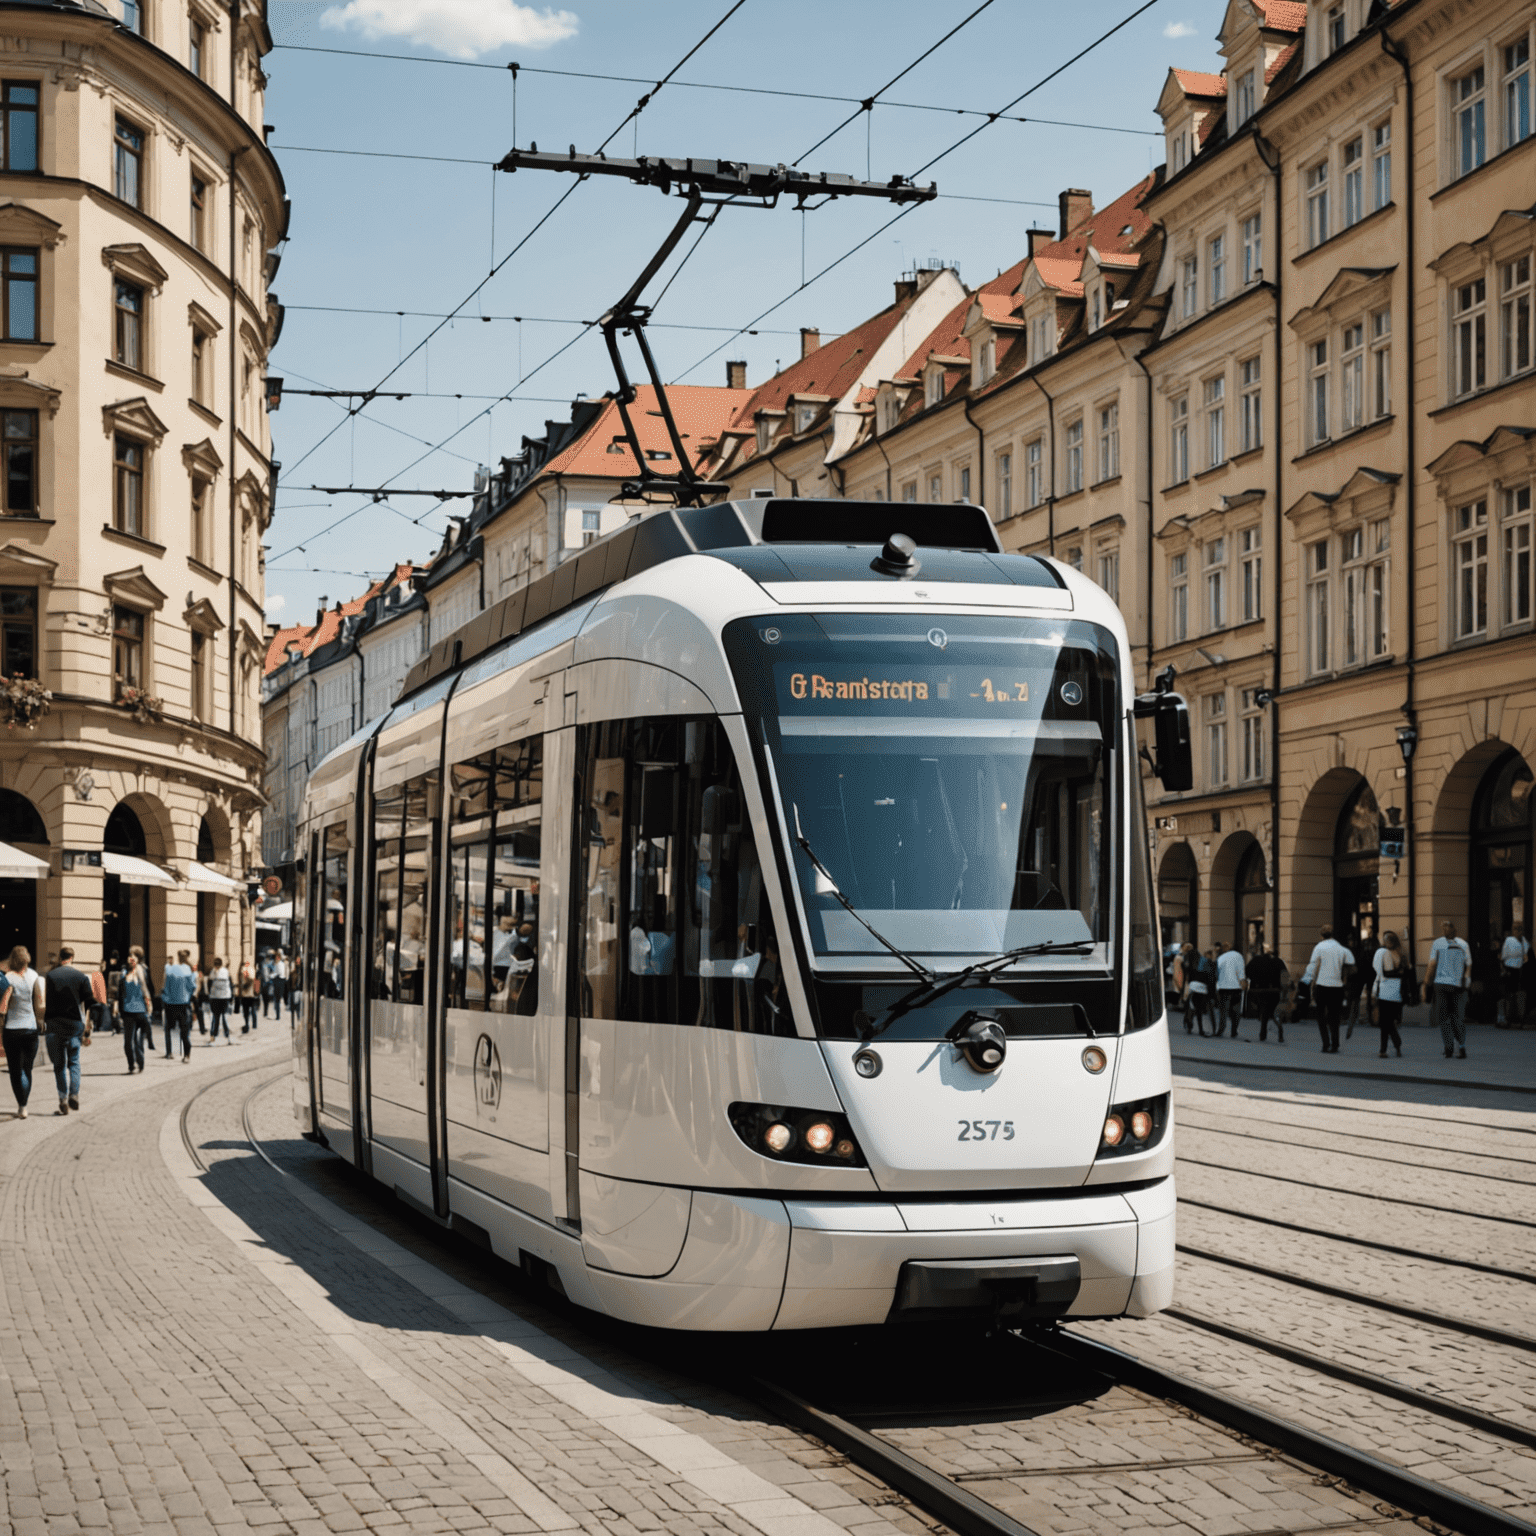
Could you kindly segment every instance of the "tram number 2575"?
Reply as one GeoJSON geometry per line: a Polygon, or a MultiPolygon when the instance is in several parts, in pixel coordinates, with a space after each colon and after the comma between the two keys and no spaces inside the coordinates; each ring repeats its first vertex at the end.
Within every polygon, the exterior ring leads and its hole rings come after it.
{"type": "Polygon", "coordinates": [[[1015,1138],[1014,1121],[960,1120],[957,1140],[962,1142],[969,1141],[984,1141],[1002,1139],[1006,1141],[1015,1138]]]}

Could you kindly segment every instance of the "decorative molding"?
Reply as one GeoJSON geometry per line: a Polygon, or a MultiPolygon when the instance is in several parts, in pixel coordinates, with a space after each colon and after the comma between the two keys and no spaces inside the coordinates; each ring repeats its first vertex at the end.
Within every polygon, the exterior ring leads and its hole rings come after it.
{"type": "Polygon", "coordinates": [[[103,578],[103,587],[112,599],[137,608],[158,612],[164,607],[166,596],[148,577],[142,565],[127,570],[110,574],[103,578]]]}
{"type": "Polygon", "coordinates": [[[51,419],[57,415],[62,398],[62,391],[31,379],[27,369],[15,364],[0,365],[0,404],[7,404],[19,408],[45,409],[51,419]]]}
{"type": "Polygon", "coordinates": [[[182,458],[190,474],[208,481],[215,480],[223,467],[223,462],[210,439],[206,438],[199,443],[183,445],[182,458]]]}
{"type": "Polygon", "coordinates": [[[188,322],[190,326],[212,337],[217,336],[223,328],[220,321],[202,306],[194,301],[188,304],[188,322]]]}
{"type": "Polygon", "coordinates": [[[40,585],[52,585],[58,563],[15,543],[9,543],[0,548],[0,579],[8,583],[19,580],[36,582],[40,585]]]}
{"type": "Polygon", "coordinates": [[[137,241],[104,247],[101,254],[103,263],[116,275],[145,285],[157,297],[170,276],[148,249],[137,241]]]}
{"type": "Polygon", "coordinates": [[[68,239],[61,224],[34,209],[15,202],[0,203],[0,240],[7,244],[36,244],[51,250],[68,239]]]}
{"type": "Polygon", "coordinates": [[[184,613],[184,619],[189,629],[194,629],[206,635],[214,635],[225,626],[212,602],[206,598],[197,599],[194,594],[188,593],[189,601],[184,613]]]}
{"type": "Polygon", "coordinates": [[[103,408],[104,435],[111,437],[117,430],[148,442],[158,449],[169,429],[153,411],[144,397],[134,399],[112,403],[103,408]]]}
{"type": "Polygon", "coordinates": [[[1381,268],[1343,267],[1336,273],[1313,303],[1298,310],[1287,322],[1288,327],[1297,332],[1310,327],[1320,318],[1331,318],[1336,310],[1370,302],[1373,297],[1386,298],[1390,288],[1390,279],[1397,269],[1395,265],[1381,268]]]}

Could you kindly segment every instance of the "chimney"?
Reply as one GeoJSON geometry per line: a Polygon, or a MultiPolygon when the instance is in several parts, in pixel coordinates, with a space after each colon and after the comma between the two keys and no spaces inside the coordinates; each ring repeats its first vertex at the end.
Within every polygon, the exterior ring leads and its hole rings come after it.
{"type": "Polygon", "coordinates": [[[1091,191],[1083,189],[1065,189],[1059,195],[1059,206],[1060,238],[1065,239],[1071,230],[1093,215],[1094,210],[1091,191]]]}
{"type": "Polygon", "coordinates": [[[1056,237],[1052,231],[1047,228],[1032,227],[1027,231],[1028,243],[1028,254],[1032,259],[1041,248],[1055,241],[1056,237]]]}
{"type": "Polygon", "coordinates": [[[894,285],[895,301],[898,305],[915,296],[917,289],[917,282],[915,277],[905,277],[896,280],[894,285]]]}
{"type": "Polygon", "coordinates": [[[801,358],[803,359],[819,348],[821,344],[819,329],[802,327],[800,331],[801,343],[801,358]]]}
{"type": "Polygon", "coordinates": [[[728,388],[736,390],[743,390],[747,388],[746,375],[747,364],[745,360],[736,360],[726,362],[726,384],[728,388]]]}

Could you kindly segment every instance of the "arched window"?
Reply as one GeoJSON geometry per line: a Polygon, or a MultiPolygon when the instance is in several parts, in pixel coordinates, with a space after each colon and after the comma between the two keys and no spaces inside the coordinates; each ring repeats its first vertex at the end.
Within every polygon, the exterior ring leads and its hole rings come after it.
{"type": "Polygon", "coordinates": [[[1362,779],[1347,799],[1336,823],[1334,857],[1334,937],[1348,945],[1358,938],[1375,936],[1377,928],[1377,888],[1381,832],[1381,819],[1377,800],[1367,781],[1362,779]]]}
{"type": "Polygon", "coordinates": [[[1473,952],[1473,995],[1468,1009],[1474,1018],[1493,1019],[1496,1000],[1485,983],[1497,974],[1495,952],[1516,920],[1530,926],[1530,885],[1532,873],[1532,770],[1518,751],[1511,749],[1495,761],[1485,773],[1474,800],[1470,844],[1468,939],[1473,952]]]}
{"type": "Polygon", "coordinates": [[[48,839],[45,826],[35,807],[25,796],[11,790],[0,790],[0,842],[15,843],[48,844],[48,839]]]}
{"type": "Polygon", "coordinates": [[[1262,847],[1255,840],[1245,852],[1239,864],[1234,883],[1235,945],[1243,954],[1251,954],[1265,939],[1265,913],[1268,889],[1266,862],[1262,847]]]}
{"type": "Polygon", "coordinates": [[[1158,903],[1163,947],[1197,941],[1198,887],[1199,883],[1198,870],[1192,850],[1186,842],[1177,842],[1169,846],[1159,868],[1158,881],[1158,903]]]}
{"type": "Polygon", "coordinates": [[[214,838],[205,816],[200,821],[196,849],[196,861],[206,865],[211,865],[216,857],[214,838]]]}
{"type": "Polygon", "coordinates": [[[148,852],[142,825],[136,815],[126,804],[119,803],[109,815],[103,838],[103,846],[106,851],[142,857],[148,852]]]}

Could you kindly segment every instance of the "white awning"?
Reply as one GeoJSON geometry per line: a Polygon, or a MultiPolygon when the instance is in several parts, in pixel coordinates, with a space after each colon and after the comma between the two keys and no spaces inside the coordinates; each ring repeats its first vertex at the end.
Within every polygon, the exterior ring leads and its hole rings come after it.
{"type": "Polygon", "coordinates": [[[195,861],[188,864],[188,886],[191,890],[228,896],[243,897],[246,893],[245,883],[227,877],[211,867],[195,861]]]}
{"type": "Polygon", "coordinates": [[[105,850],[102,855],[103,873],[117,875],[121,881],[129,885],[152,886],[173,889],[177,887],[177,882],[169,872],[145,859],[105,850]]]}
{"type": "Polygon", "coordinates": [[[0,842],[0,878],[31,879],[48,877],[50,870],[49,861],[38,858],[8,844],[0,842]]]}
{"type": "Polygon", "coordinates": [[[268,925],[275,926],[283,922],[290,921],[293,916],[293,902],[282,902],[257,911],[255,922],[259,925],[268,925]]]}

